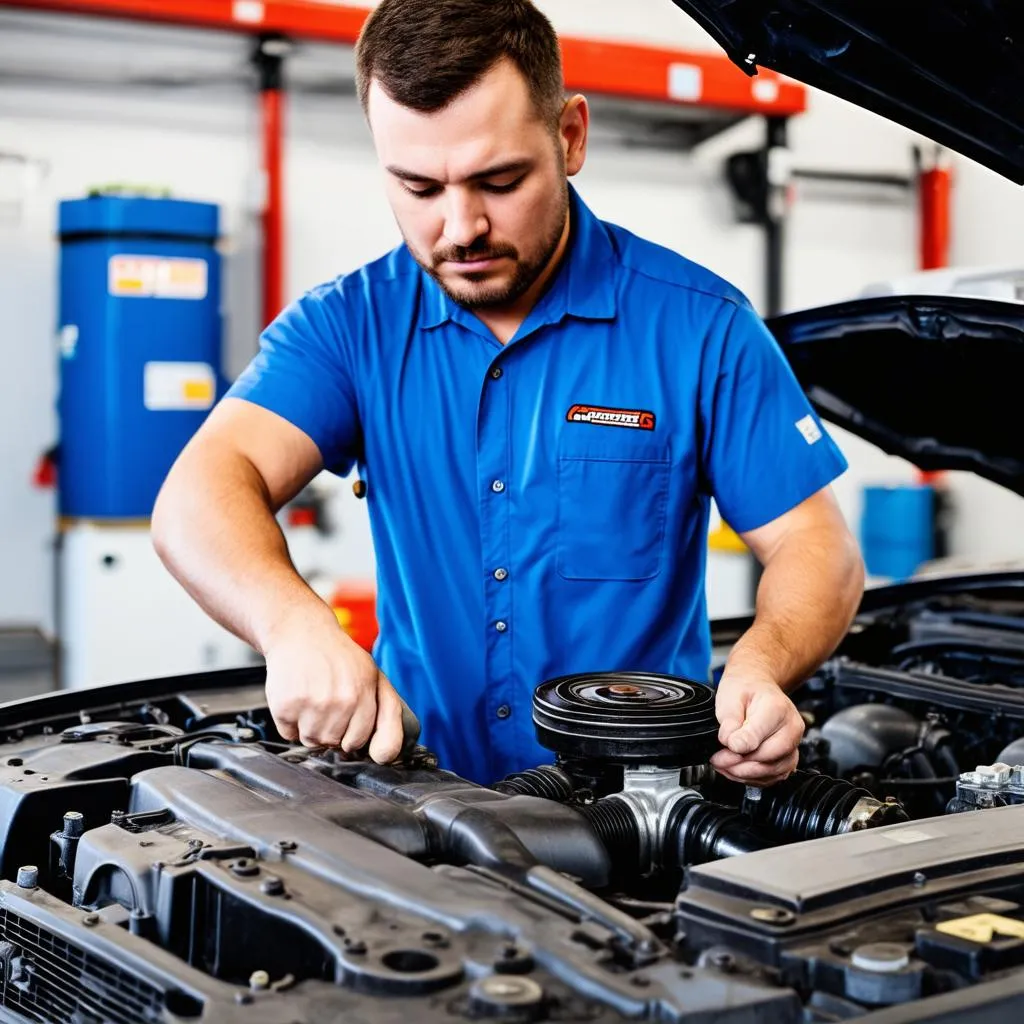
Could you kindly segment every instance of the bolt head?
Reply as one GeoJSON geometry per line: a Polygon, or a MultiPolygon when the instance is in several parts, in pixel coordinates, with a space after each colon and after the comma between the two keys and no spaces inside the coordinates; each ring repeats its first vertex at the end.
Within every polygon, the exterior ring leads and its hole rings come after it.
{"type": "Polygon", "coordinates": [[[29,889],[37,887],[38,883],[38,868],[34,865],[25,865],[18,868],[16,883],[19,887],[29,889]]]}
{"type": "Polygon", "coordinates": [[[263,990],[268,988],[270,984],[270,977],[267,971],[261,970],[257,970],[250,975],[249,982],[250,988],[256,990],[263,990]]]}
{"type": "Polygon", "coordinates": [[[787,925],[793,923],[796,919],[794,914],[790,911],[784,908],[774,907],[756,907],[750,911],[750,917],[754,920],[764,923],[779,925],[787,925]]]}
{"type": "Polygon", "coordinates": [[[495,1010],[516,1010],[527,1011],[539,1005],[544,997],[544,991],[538,982],[530,978],[521,976],[493,975],[482,978],[475,983],[470,994],[471,1000],[487,1013],[493,1014],[495,1010]]]}
{"type": "Polygon", "coordinates": [[[518,994],[520,990],[521,986],[515,981],[496,978],[488,982],[485,987],[491,996],[505,997],[518,994]]]}

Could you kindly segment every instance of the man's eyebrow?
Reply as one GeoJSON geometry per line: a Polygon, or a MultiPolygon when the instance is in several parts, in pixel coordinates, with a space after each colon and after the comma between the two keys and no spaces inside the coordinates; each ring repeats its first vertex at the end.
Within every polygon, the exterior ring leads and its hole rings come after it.
{"type": "Polygon", "coordinates": [[[487,178],[500,176],[506,174],[524,172],[532,167],[532,161],[527,159],[519,159],[497,164],[468,176],[468,180],[482,180],[487,178]]]}
{"type": "MultiPolygon", "coordinates": [[[[471,181],[477,181],[506,174],[527,171],[532,165],[532,161],[525,159],[500,163],[469,175],[466,180],[471,181]]],[[[396,165],[387,165],[386,170],[392,175],[403,180],[420,184],[431,185],[438,185],[442,183],[425,175],[402,168],[396,165]]]]}
{"type": "Polygon", "coordinates": [[[404,169],[395,165],[388,165],[386,170],[396,177],[406,181],[427,184],[439,184],[427,176],[410,171],[404,169]]]}

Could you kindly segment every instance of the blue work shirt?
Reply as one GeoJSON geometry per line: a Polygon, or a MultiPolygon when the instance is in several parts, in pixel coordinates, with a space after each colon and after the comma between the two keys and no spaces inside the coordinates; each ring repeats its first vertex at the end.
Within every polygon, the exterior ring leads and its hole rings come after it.
{"type": "Polygon", "coordinates": [[[708,680],[711,650],[704,584],[709,508],[713,496],[726,522],[741,533],[768,523],[831,482],[848,464],[820,423],[773,338],[742,294],[705,268],[596,217],[571,188],[571,235],[567,252],[549,286],[509,343],[503,346],[474,314],[451,300],[401,246],[375,262],[313,289],[294,302],[264,331],[257,356],[228,392],[277,413],[307,434],[319,448],[326,468],[344,476],[355,466],[364,480],[378,571],[378,664],[423,722],[422,741],[439,754],[441,766],[483,783],[555,758],[537,742],[530,712],[535,686],[563,674],[609,670],[649,670],[708,680]]]}

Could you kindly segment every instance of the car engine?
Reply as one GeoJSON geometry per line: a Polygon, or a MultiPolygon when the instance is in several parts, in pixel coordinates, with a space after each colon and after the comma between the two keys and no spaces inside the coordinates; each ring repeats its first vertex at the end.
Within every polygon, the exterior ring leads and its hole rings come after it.
{"type": "Polygon", "coordinates": [[[808,725],[797,772],[776,787],[750,790],[716,775],[707,762],[718,746],[712,687],[647,672],[596,673],[550,680],[534,691],[534,724],[551,761],[482,787],[446,771],[419,745],[392,766],[282,742],[266,709],[261,671],[253,669],[56,695],[0,706],[0,1019],[87,1024],[188,1021],[311,1022],[571,1021],[788,1022],[1017,1019],[1024,1002],[1024,725],[1024,599],[978,592],[934,596],[862,613],[837,654],[795,696],[808,725]]]}

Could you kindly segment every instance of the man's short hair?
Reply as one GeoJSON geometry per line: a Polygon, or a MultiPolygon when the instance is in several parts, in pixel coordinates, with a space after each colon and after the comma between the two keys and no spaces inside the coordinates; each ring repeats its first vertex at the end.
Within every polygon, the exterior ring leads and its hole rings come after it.
{"type": "Polygon", "coordinates": [[[565,95],[558,38],[548,18],[529,0],[382,0],[366,21],[356,46],[356,75],[360,103],[367,112],[370,85],[374,79],[396,103],[428,114],[442,109],[476,83],[504,57],[511,61],[524,77],[540,117],[550,124],[557,124],[565,95]]]}

